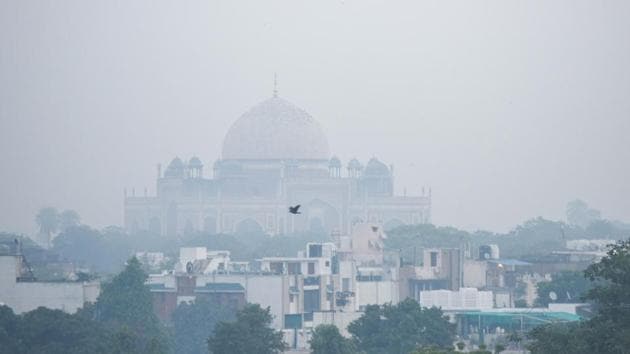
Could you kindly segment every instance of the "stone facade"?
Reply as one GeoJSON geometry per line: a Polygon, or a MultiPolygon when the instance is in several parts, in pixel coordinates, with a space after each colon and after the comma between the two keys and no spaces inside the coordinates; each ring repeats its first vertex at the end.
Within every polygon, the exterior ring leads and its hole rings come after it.
{"type": "Polygon", "coordinates": [[[130,230],[149,230],[163,235],[176,236],[191,231],[205,231],[209,233],[229,233],[249,231],[261,231],[274,235],[310,230],[348,234],[354,225],[361,222],[379,223],[388,228],[404,224],[426,223],[430,221],[431,193],[413,197],[394,195],[393,168],[372,157],[365,166],[354,158],[343,168],[341,161],[329,153],[327,138],[318,123],[304,111],[276,95],[254,107],[235,122],[226,135],[221,158],[214,163],[211,178],[204,178],[204,167],[199,158],[194,157],[186,162],[179,158],[173,159],[164,171],[158,166],[156,195],[135,196],[135,190],[129,195],[125,194],[125,225],[130,230]],[[300,204],[302,215],[292,215],[287,212],[288,206],[300,204]]]}

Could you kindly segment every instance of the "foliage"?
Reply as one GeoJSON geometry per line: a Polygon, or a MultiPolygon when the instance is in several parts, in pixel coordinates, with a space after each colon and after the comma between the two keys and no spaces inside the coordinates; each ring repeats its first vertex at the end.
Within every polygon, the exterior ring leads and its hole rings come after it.
{"type": "Polygon", "coordinates": [[[57,232],[59,225],[59,214],[56,208],[52,207],[44,207],[39,210],[35,218],[36,223],[40,229],[40,233],[46,238],[44,241],[48,247],[50,246],[50,242],[52,235],[57,232]]]}
{"type": "Polygon", "coordinates": [[[410,354],[450,354],[457,353],[451,349],[447,349],[434,346],[428,346],[426,347],[422,347],[415,350],[409,353],[410,354]]]}
{"type": "Polygon", "coordinates": [[[79,226],[81,220],[79,214],[74,210],[73,210],[67,209],[69,210],[65,210],[59,214],[59,221],[60,229],[63,231],[68,229],[72,227],[76,227],[79,226]]]}
{"type": "Polygon", "coordinates": [[[588,291],[585,298],[596,303],[596,315],[588,322],[590,330],[595,334],[591,340],[606,352],[613,353],[626,352],[630,345],[630,240],[620,241],[610,249],[601,261],[588,267],[584,274],[596,285],[588,291]]]}
{"type": "Polygon", "coordinates": [[[172,320],[174,332],[174,348],[176,353],[187,354],[194,354],[207,352],[207,338],[214,330],[217,323],[225,321],[232,321],[235,317],[235,313],[203,296],[198,296],[194,303],[181,303],[172,314],[172,320]]]}
{"type": "Polygon", "coordinates": [[[581,200],[577,199],[568,203],[566,208],[566,212],[567,222],[571,225],[576,225],[585,228],[589,226],[592,222],[600,219],[601,215],[600,210],[590,209],[587,203],[581,200]]]}
{"type": "MultiPolygon", "coordinates": [[[[459,247],[471,240],[471,236],[468,232],[449,227],[439,227],[429,224],[420,224],[416,225],[405,225],[395,228],[387,233],[386,246],[391,249],[401,250],[402,257],[407,261],[412,262],[413,260],[414,246],[417,253],[424,248],[443,247],[459,247]]],[[[416,264],[420,262],[419,252],[416,256],[416,264]]]]}
{"type": "Polygon", "coordinates": [[[312,337],[309,343],[313,354],[350,354],[357,353],[352,341],[343,337],[335,325],[319,325],[314,329],[312,337]]]}
{"type": "Polygon", "coordinates": [[[163,332],[153,313],[150,295],[144,285],[145,275],[138,271],[139,266],[136,260],[132,259],[125,270],[113,279],[111,283],[105,284],[96,304],[87,304],[75,314],[69,314],[59,310],[53,310],[42,307],[20,315],[15,315],[9,307],[0,306],[0,354],[29,354],[33,353],[70,354],[107,354],[111,353],[130,354],[142,353],[151,354],[168,353],[170,349],[167,345],[163,332]]]}
{"type": "Polygon", "coordinates": [[[535,306],[547,307],[550,302],[565,303],[580,302],[583,294],[585,294],[592,286],[591,282],[586,278],[582,272],[565,271],[560,273],[552,274],[552,281],[539,282],[537,285],[537,293],[538,297],[535,301],[535,306]],[[553,291],[557,296],[557,300],[551,300],[549,294],[553,291]]]}
{"type": "Polygon", "coordinates": [[[97,353],[109,353],[109,347],[112,341],[107,332],[102,329],[98,323],[75,315],[71,315],[58,310],[53,310],[41,307],[37,309],[19,316],[15,315],[9,307],[0,305],[0,353],[6,354],[48,353],[52,354],[97,353]]]}
{"type": "Polygon", "coordinates": [[[208,347],[211,354],[248,354],[252,353],[263,354],[274,354],[282,352],[285,348],[285,344],[282,339],[282,332],[276,331],[271,327],[272,321],[272,316],[270,312],[270,308],[263,309],[257,304],[249,304],[236,314],[237,319],[233,322],[221,322],[217,325],[213,334],[208,338],[208,347]]]}
{"type": "Polygon", "coordinates": [[[69,227],[60,233],[54,240],[52,250],[58,253],[63,257],[74,261],[83,266],[88,267],[97,272],[104,272],[113,271],[112,267],[109,266],[111,261],[111,255],[106,252],[101,233],[87,226],[75,226],[69,227]]]}
{"type": "Polygon", "coordinates": [[[422,308],[414,299],[407,299],[396,305],[387,304],[383,306],[373,305],[367,306],[363,315],[348,326],[348,330],[352,335],[358,348],[368,354],[405,353],[413,350],[418,347],[435,346],[442,348],[451,348],[454,334],[454,327],[443,314],[441,310],[436,308],[422,308]]]}
{"type": "Polygon", "coordinates": [[[125,269],[113,278],[111,282],[103,284],[101,293],[97,300],[95,318],[109,328],[127,327],[136,338],[135,345],[136,351],[144,351],[157,340],[161,345],[162,351],[166,351],[167,343],[163,340],[164,332],[158,319],[153,311],[151,292],[145,283],[147,276],[142,270],[139,261],[134,257],[129,260],[125,269]]]}
{"type": "Polygon", "coordinates": [[[589,353],[589,346],[585,334],[585,327],[582,323],[570,323],[550,324],[537,327],[533,329],[528,333],[528,337],[534,340],[526,346],[533,354],[572,354],[589,353]]]}
{"type": "Polygon", "coordinates": [[[586,269],[585,274],[593,283],[593,288],[588,291],[585,298],[594,302],[596,312],[594,317],[586,321],[566,324],[551,324],[535,328],[529,333],[529,337],[534,340],[528,346],[534,354],[569,353],[583,354],[590,353],[626,353],[630,345],[630,240],[620,241],[609,250],[606,256],[600,262],[593,264],[586,269]]]}
{"type": "Polygon", "coordinates": [[[385,242],[388,248],[401,250],[401,255],[405,261],[412,262],[414,249],[418,252],[424,248],[445,247],[456,247],[468,246],[473,249],[483,244],[498,244],[503,258],[518,258],[529,255],[539,255],[541,250],[557,250],[564,249],[566,239],[586,237],[584,230],[578,227],[571,227],[561,222],[552,221],[541,218],[536,218],[527,221],[505,234],[497,234],[481,231],[471,233],[451,227],[437,227],[429,224],[400,226],[388,232],[388,238],[385,242]]]}

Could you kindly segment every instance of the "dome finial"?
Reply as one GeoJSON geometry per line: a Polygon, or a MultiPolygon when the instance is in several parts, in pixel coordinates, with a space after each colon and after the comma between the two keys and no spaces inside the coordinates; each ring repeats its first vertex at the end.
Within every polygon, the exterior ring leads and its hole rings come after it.
{"type": "Polygon", "coordinates": [[[277,73],[274,73],[274,86],[273,95],[274,97],[278,97],[278,88],[277,73]]]}

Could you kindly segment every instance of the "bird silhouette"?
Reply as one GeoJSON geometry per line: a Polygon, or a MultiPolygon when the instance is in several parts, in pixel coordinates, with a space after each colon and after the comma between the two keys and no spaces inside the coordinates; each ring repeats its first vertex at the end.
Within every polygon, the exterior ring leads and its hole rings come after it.
{"type": "Polygon", "coordinates": [[[301,214],[301,212],[299,212],[299,209],[301,205],[297,204],[299,205],[294,206],[290,206],[289,209],[289,213],[294,214],[301,214]]]}
{"type": "Polygon", "coordinates": [[[378,227],[376,226],[372,226],[372,230],[373,232],[377,232],[378,231],[378,227]]]}

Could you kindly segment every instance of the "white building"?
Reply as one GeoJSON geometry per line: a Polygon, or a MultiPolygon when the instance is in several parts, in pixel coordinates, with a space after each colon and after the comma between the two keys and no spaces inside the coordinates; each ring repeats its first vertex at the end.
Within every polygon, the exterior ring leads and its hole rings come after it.
{"type": "Polygon", "coordinates": [[[180,249],[179,260],[175,267],[175,271],[183,273],[191,273],[210,274],[218,272],[225,272],[229,270],[231,265],[230,252],[221,250],[217,251],[209,251],[204,247],[184,247],[180,249]],[[188,267],[191,267],[189,271],[188,267]]]}
{"type": "Polygon", "coordinates": [[[95,303],[100,291],[100,284],[96,282],[38,282],[28,275],[28,270],[21,255],[0,255],[0,303],[11,307],[15,313],[19,314],[33,310],[41,306],[52,309],[59,309],[69,313],[74,313],[87,302],[95,303]]]}
{"type": "Polygon", "coordinates": [[[438,290],[424,291],[420,292],[420,304],[424,307],[436,307],[441,308],[444,310],[467,309],[473,309],[477,310],[482,309],[492,309],[494,305],[493,295],[492,291],[480,291],[476,288],[461,288],[457,291],[445,290],[438,290]]]}
{"type": "Polygon", "coordinates": [[[317,121],[302,109],[275,95],[247,111],[234,123],[225,136],[221,157],[212,164],[212,176],[208,177],[201,160],[195,156],[186,161],[179,158],[173,159],[164,171],[158,166],[155,195],[136,195],[134,188],[125,198],[125,226],[130,230],[146,230],[163,235],[174,236],[194,231],[203,231],[209,233],[229,233],[255,230],[271,234],[282,234],[310,230],[349,233],[355,224],[363,222],[381,223],[387,227],[430,222],[431,194],[419,193],[415,196],[394,194],[394,168],[374,158],[363,164],[354,158],[345,164],[330,153],[327,136],[317,121]],[[287,206],[302,204],[300,218],[287,214],[287,206]]]}

